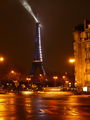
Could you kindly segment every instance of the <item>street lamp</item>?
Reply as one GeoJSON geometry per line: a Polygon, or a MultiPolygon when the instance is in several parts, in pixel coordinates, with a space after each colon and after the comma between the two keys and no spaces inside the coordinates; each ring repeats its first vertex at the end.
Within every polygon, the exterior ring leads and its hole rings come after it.
{"type": "Polygon", "coordinates": [[[5,70],[5,66],[3,66],[4,65],[3,63],[4,63],[4,61],[5,60],[3,56],[0,56],[0,80],[3,80],[4,77],[5,76],[5,72],[4,71],[5,70]],[[3,69],[4,68],[4,69],[3,69]],[[3,74],[4,73],[4,74],[3,74]]]}
{"type": "Polygon", "coordinates": [[[13,70],[11,70],[11,74],[15,74],[15,71],[13,70]]]}
{"type": "Polygon", "coordinates": [[[26,79],[28,82],[32,80],[30,79],[32,78],[28,77],[26,79]]]}
{"type": "Polygon", "coordinates": [[[4,60],[4,57],[1,56],[0,58],[0,62],[4,62],[5,58],[4,60]]]}
{"type": "Polygon", "coordinates": [[[75,63],[75,59],[74,58],[70,58],[69,61],[69,63],[74,64],[75,63]]]}
{"type": "Polygon", "coordinates": [[[67,90],[68,88],[68,86],[69,82],[67,76],[68,75],[63,75],[62,78],[64,81],[64,86],[67,90]]]}
{"type": "Polygon", "coordinates": [[[56,85],[56,81],[58,78],[58,76],[53,76],[53,78],[55,81],[55,87],[56,85]]]}
{"type": "Polygon", "coordinates": [[[64,79],[67,77],[64,75],[61,77],[64,79]]]}
{"type": "MultiPolygon", "coordinates": [[[[70,58],[69,61],[69,63],[73,65],[72,71],[74,76],[73,75],[74,80],[74,81],[73,81],[71,86],[75,87],[75,71],[74,69],[75,65],[74,67],[75,59],[76,58],[70,58]]],[[[71,83],[70,82],[70,84],[71,84],[71,83]]]]}

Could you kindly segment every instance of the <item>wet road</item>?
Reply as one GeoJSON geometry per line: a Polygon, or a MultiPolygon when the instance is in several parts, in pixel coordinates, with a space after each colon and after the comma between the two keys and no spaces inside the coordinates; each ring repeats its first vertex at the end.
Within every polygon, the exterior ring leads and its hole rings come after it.
{"type": "Polygon", "coordinates": [[[0,94],[0,120],[89,120],[90,118],[90,96],[86,95],[79,95],[63,96],[57,95],[60,97],[54,96],[56,97],[53,97],[49,95],[48,97],[41,95],[35,95],[37,96],[29,95],[24,95],[6,94],[0,94]]]}

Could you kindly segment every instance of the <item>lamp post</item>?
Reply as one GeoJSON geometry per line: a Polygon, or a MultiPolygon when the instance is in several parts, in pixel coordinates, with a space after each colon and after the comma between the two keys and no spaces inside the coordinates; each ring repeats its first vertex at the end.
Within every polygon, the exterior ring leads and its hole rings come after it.
{"type": "Polygon", "coordinates": [[[5,64],[3,64],[5,60],[6,59],[2,56],[0,56],[0,78],[4,77],[3,76],[4,71],[5,67],[6,66],[2,66],[5,64]]]}
{"type": "Polygon", "coordinates": [[[58,76],[53,76],[53,78],[55,82],[55,88],[56,86],[56,82],[58,78],[58,76]]]}
{"type": "Polygon", "coordinates": [[[62,78],[64,81],[64,86],[66,89],[67,90],[68,90],[68,86],[69,82],[68,79],[67,74],[66,74],[62,76],[62,78]]]}
{"type": "Polygon", "coordinates": [[[75,69],[74,71],[75,67],[74,69],[75,65],[74,67],[75,63],[75,58],[70,58],[69,61],[70,64],[72,64],[72,68],[73,76],[73,80],[71,86],[74,87],[75,87],[75,69]]]}
{"type": "MultiPolygon", "coordinates": [[[[2,63],[4,62],[5,58],[2,56],[0,56],[0,80],[4,79],[3,78],[2,69],[3,71],[2,67],[3,69],[2,63]]],[[[1,82],[1,87],[3,88],[4,87],[1,82]]]]}

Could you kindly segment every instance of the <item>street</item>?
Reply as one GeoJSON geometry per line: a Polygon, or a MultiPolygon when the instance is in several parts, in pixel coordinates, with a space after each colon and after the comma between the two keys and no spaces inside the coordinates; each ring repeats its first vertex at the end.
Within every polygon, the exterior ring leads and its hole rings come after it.
{"type": "Polygon", "coordinates": [[[42,97],[44,96],[43,93],[38,95],[20,95],[12,93],[8,93],[6,94],[0,94],[0,120],[89,120],[90,118],[90,96],[88,95],[77,95],[63,96],[59,94],[57,96],[53,97],[54,96],[42,97]]]}

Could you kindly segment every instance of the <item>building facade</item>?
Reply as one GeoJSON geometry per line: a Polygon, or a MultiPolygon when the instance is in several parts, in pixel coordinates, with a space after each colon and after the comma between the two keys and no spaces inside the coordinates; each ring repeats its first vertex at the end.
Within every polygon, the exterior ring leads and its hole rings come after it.
{"type": "Polygon", "coordinates": [[[74,34],[73,32],[74,38],[74,49],[75,65],[75,80],[78,87],[89,87],[90,85],[90,22],[85,20],[84,23],[85,24],[81,24],[75,27],[74,34]]]}

